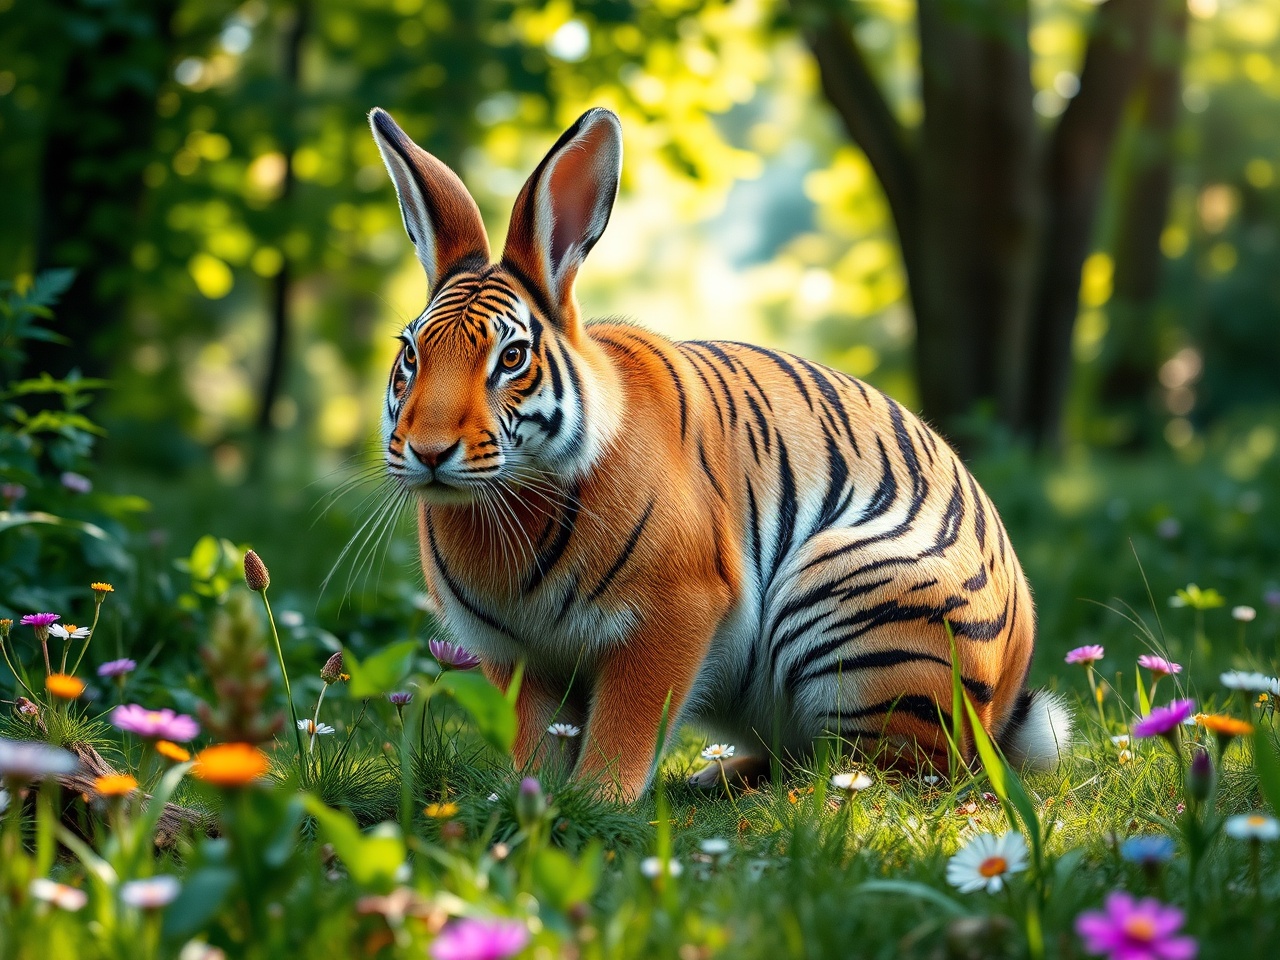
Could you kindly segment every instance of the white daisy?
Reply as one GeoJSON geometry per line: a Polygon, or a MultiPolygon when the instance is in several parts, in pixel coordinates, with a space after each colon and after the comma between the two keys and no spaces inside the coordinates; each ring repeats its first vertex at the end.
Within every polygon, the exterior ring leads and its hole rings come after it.
{"type": "Polygon", "coordinates": [[[30,882],[29,891],[34,898],[54,905],[61,909],[72,912],[82,909],[87,904],[87,895],[83,890],[45,878],[35,878],[30,882]]]}
{"type": "Polygon", "coordinates": [[[1223,685],[1231,689],[1244,690],[1256,692],[1270,692],[1276,688],[1277,680],[1255,671],[1243,671],[1233,670],[1221,674],[1220,681],[1223,685]]]}
{"type": "Polygon", "coordinates": [[[156,875],[147,879],[126,882],[120,889],[120,897],[125,904],[145,910],[158,909],[168,905],[176,899],[182,885],[174,875],[156,875]]]}
{"type": "Polygon", "coordinates": [[[946,880],[963,894],[983,890],[994,894],[1002,889],[1010,875],[1025,870],[1028,865],[1028,851],[1025,839],[1019,832],[1010,832],[1000,836],[988,833],[978,835],[949,860],[946,871],[946,880]]]}
{"type": "Polygon", "coordinates": [[[324,723],[317,723],[309,719],[301,719],[297,721],[298,729],[311,736],[335,734],[335,727],[324,723]]]}
{"type": "Polygon", "coordinates": [[[1130,747],[1130,737],[1127,733],[1123,735],[1119,735],[1111,736],[1111,741],[1117,749],[1124,749],[1130,747]]]}
{"type": "Polygon", "coordinates": [[[921,776],[922,783],[927,786],[934,786],[941,782],[941,777],[933,774],[921,776]]]}
{"type": "Polygon", "coordinates": [[[735,750],[735,746],[727,744],[712,744],[701,752],[702,758],[708,761],[721,761],[733,757],[735,750]]]}
{"type": "Polygon", "coordinates": [[[78,627],[74,624],[70,624],[64,625],[55,623],[49,626],[49,634],[63,640],[78,639],[82,639],[88,636],[90,631],[88,627],[78,627]]]}
{"type": "MultiPolygon", "coordinates": [[[[664,864],[662,860],[654,855],[644,859],[640,865],[640,870],[643,876],[650,879],[654,879],[662,875],[664,864]]],[[[679,876],[682,871],[682,865],[678,860],[670,859],[665,862],[666,874],[673,877],[679,876]]]]}
{"type": "Polygon", "coordinates": [[[1256,611],[1253,607],[1246,605],[1238,605],[1233,608],[1231,612],[1233,619],[1245,623],[1253,621],[1256,617],[1256,611]]]}
{"type": "Polygon", "coordinates": [[[79,763],[74,754],[38,741],[19,741],[0,738],[0,777],[18,781],[34,780],[42,777],[68,774],[78,769],[79,763]]]}
{"type": "Polygon", "coordinates": [[[558,738],[567,739],[577,737],[581,732],[579,727],[575,725],[566,723],[553,723],[548,728],[548,733],[558,738]]]}
{"type": "Polygon", "coordinates": [[[1230,816],[1225,822],[1224,829],[1227,835],[1239,840],[1274,841],[1280,838],[1280,822],[1268,815],[1259,813],[1230,816]]]}
{"type": "Polygon", "coordinates": [[[719,837],[706,838],[700,842],[700,850],[704,853],[711,856],[721,856],[727,854],[731,848],[731,844],[727,839],[719,837]]]}
{"type": "Polygon", "coordinates": [[[844,773],[833,775],[830,779],[830,783],[833,788],[853,794],[872,786],[873,780],[869,775],[862,771],[856,771],[851,773],[844,773]]]}

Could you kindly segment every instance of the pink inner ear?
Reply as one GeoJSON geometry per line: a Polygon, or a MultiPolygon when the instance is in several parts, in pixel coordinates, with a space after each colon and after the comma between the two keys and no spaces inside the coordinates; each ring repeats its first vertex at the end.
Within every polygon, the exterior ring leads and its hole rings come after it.
{"type": "MultiPolygon", "coordinates": [[[[598,123],[581,135],[557,159],[548,181],[548,187],[554,219],[549,252],[553,274],[560,274],[563,258],[573,243],[590,243],[596,238],[587,236],[597,209],[602,187],[599,166],[600,149],[610,132],[605,123],[598,123]]],[[[585,252],[580,250],[578,260],[585,252]]]]}

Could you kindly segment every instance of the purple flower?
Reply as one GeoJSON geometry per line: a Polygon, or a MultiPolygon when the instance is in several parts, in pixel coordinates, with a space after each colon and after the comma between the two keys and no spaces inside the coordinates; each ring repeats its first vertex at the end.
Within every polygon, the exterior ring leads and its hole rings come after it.
{"type": "Polygon", "coordinates": [[[391,693],[387,696],[392,705],[401,706],[408,704],[412,699],[413,693],[400,691],[391,693]]]}
{"type": "Polygon", "coordinates": [[[435,960],[503,960],[514,955],[524,948],[530,938],[527,927],[519,921],[492,919],[487,920],[462,918],[445,927],[431,945],[430,956],[435,960]]]}
{"type": "Polygon", "coordinates": [[[20,484],[10,483],[0,485],[0,498],[3,498],[10,506],[23,497],[27,492],[25,487],[20,484]]]}
{"type": "Polygon", "coordinates": [[[1176,730],[1195,710],[1195,702],[1189,699],[1175,700],[1166,706],[1153,708],[1149,714],[1138,721],[1132,728],[1133,734],[1138,737],[1165,736],[1176,730]]]}
{"type": "Polygon", "coordinates": [[[80,474],[69,471],[61,473],[60,481],[65,488],[74,493],[86,494],[92,491],[92,482],[86,477],[80,474]]]}
{"type": "Polygon", "coordinates": [[[46,628],[61,618],[60,615],[52,613],[37,613],[23,616],[19,622],[23,625],[28,625],[37,628],[46,628]]]}
{"type": "Polygon", "coordinates": [[[480,659],[462,647],[445,640],[433,639],[429,641],[429,649],[431,654],[441,665],[461,669],[470,669],[480,665],[480,659]]]}
{"type": "Polygon", "coordinates": [[[1266,590],[1263,599],[1267,606],[1274,608],[1280,608],[1280,589],[1273,589],[1266,590]]]}
{"type": "Polygon", "coordinates": [[[1102,645],[1093,644],[1079,647],[1069,651],[1065,658],[1067,664],[1077,664],[1090,665],[1104,658],[1105,651],[1102,645]]]}
{"type": "Polygon", "coordinates": [[[1150,670],[1159,677],[1177,674],[1182,671],[1182,666],[1163,657],[1143,654],[1139,656],[1137,662],[1139,666],[1150,670]]]}
{"type": "Polygon", "coordinates": [[[185,742],[193,739],[199,734],[199,726],[191,716],[177,714],[171,709],[151,710],[136,704],[115,707],[110,717],[111,723],[119,729],[152,740],[162,739],[177,742],[185,742]]]}
{"type": "Polygon", "coordinates": [[[1177,851],[1173,838],[1163,834],[1150,834],[1148,835],[1136,835],[1128,838],[1121,845],[1119,850],[1121,859],[1147,867],[1156,866],[1171,861],[1177,851]]]}
{"type": "Polygon", "coordinates": [[[133,659],[124,658],[107,662],[98,667],[97,674],[100,678],[108,679],[121,677],[136,669],[137,664],[133,659]]]}
{"type": "Polygon", "coordinates": [[[1176,935],[1185,920],[1182,911],[1151,898],[1135,901],[1127,892],[1115,891],[1108,895],[1103,911],[1088,911],[1077,917],[1075,927],[1089,953],[1108,957],[1112,960],[1190,960],[1197,955],[1198,947],[1194,938],[1176,935]]]}

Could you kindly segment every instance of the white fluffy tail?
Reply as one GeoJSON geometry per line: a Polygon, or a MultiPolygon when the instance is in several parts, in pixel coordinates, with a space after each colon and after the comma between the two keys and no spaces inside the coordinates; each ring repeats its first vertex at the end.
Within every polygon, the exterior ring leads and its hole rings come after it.
{"type": "Polygon", "coordinates": [[[998,739],[1000,745],[1009,761],[1015,768],[1052,769],[1070,752],[1073,726],[1072,714],[1062,697],[1044,690],[1024,690],[1019,696],[1017,703],[998,739]]]}

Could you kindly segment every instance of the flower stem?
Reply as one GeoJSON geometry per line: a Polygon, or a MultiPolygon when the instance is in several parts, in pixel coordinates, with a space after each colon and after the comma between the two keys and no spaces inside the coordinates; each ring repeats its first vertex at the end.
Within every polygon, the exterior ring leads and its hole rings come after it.
{"type": "Polygon", "coordinates": [[[265,588],[259,592],[267,614],[278,662],[282,675],[296,742],[301,782],[305,789],[308,780],[307,767],[302,741],[301,730],[298,725],[298,718],[291,691],[291,687],[276,626],[265,588]]]}
{"type": "Polygon", "coordinates": [[[81,663],[96,629],[99,618],[101,607],[101,601],[95,605],[95,611],[93,621],[89,632],[84,639],[84,643],[77,659],[71,671],[74,676],[81,663]]]}
{"type": "Polygon", "coordinates": [[[5,642],[0,641],[0,653],[3,654],[6,665],[16,680],[30,695],[33,700],[37,699],[36,695],[27,684],[13,664],[10,660],[5,642]]]}
{"type": "Polygon", "coordinates": [[[308,753],[313,753],[317,735],[320,709],[330,684],[325,683],[323,686],[317,701],[312,721],[310,738],[308,748],[308,753]]]}

